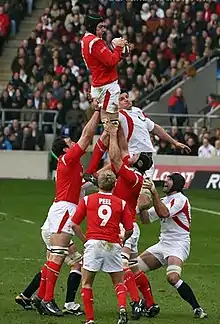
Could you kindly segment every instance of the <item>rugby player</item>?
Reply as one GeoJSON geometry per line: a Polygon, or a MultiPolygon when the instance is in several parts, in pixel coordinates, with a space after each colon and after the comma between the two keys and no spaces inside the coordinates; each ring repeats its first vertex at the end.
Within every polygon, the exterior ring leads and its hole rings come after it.
{"type": "Polygon", "coordinates": [[[200,306],[191,288],[186,282],[181,279],[181,274],[184,263],[189,256],[190,250],[190,236],[191,214],[191,208],[189,200],[182,192],[185,184],[185,179],[180,173],[174,173],[168,176],[167,176],[164,182],[163,191],[167,196],[161,199],[160,198],[154,184],[151,180],[145,180],[144,186],[151,191],[153,198],[153,207],[148,209],[141,197],[139,202],[140,216],[142,223],[151,223],[159,219],[161,223],[161,231],[159,241],[158,243],[150,247],[139,256],[138,259],[139,268],[144,272],[157,269],[163,266],[167,266],[167,280],[177,291],[182,299],[186,301],[191,305],[195,317],[200,318],[204,318],[208,316],[200,306]]]}
{"type": "MultiPolygon", "coordinates": [[[[67,283],[66,299],[63,310],[63,314],[71,314],[77,316],[84,314],[80,308],[80,304],[75,303],[75,298],[81,279],[81,255],[76,249],[75,243],[71,241],[69,247],[68,252],[69,252],[64,261],[70,268],[70,272],[68,276],[67,283]]],[[[36,292],[40,285],[41,276],[41,272],[38,272],[29,284],[22,293],[15,297],[15,302],[21,306],[26,310],[31,310],[33,309],[31,296],[36,292]]],[[[49,260],[50,256],[51,249],[50,244],[50,239],[51,233],[48,231],[46,223],[42,228],[42,232],[41,232],[43,240],[47,248],[47,252],[46,259],[49,260]]]]}
{"type": "Polygon", "coordinates": [[[118,120],[118,101],[120,93],[120,89],[118,81],[117,65],[121,59],[123,47],[128,43],[125,39],[121,38],[115,39],[114,43],[115,47],[113,52],[109,49],[104,40],[102,39],[103,35],[106,31],[105,23],[103,18],[96,14],[86,15],[85,22],[86,32],[81,41],[81,47],[82,55],[87,67],[90,71],[92,78],[91,94],[92,98],[96,98],[99,102],[101,106],[101,119],[104,123],[105,119],[118,120]]]}
{"type": "Polygon", "coordinates": [[[143,308],[146,315],[152,317],[156,316],[159,312],[159,306],[155,304],[154,300],[148,280],[146,276],[143,272],[139,271],[136,258],[138,257],[138,246],[140,231],[138,224],[136,222],[136,207],[144,179],[143,175],[153,164],[152,158],[144,153],[136,154],[129,158],[127,142],[124,136],[122,128],[109,123],[105,125],[105,130],[109,135],[109,155],[112,167],[117,176],[117,182],[113,192],[114,195],[126,201],[132,213],[134,227],[134,231],[131,237],[126,241],[122,251],[123,265],[125,274],[124,279],[132,300],[132,304],[131,302],[133,318],[138,320],[142,314],[143,308]],[[143,307],[142,299],[139,298],[137,285],[143,296],[147,307],[143,307]]]}
{"type": "Polygon", "coordinates": [[[128,206],[125,201],[113,195],[112,191],[115,185],[116,177],[112,170],[107,170],[100,173],[98,177],[98,182],[99,192],[85,197],[80,203],[72,219],[73,224],[72,226],[76,235],[84,244],[85,249],[83,259],[82,282],[82,296],[86,317],[86,324],[94,324],[93,294],[92,287],[97,272],[101,270],[109,274],[111,278],[117,297],[119,309],[119,315],[118,324],[127,324],[126,299],[126,288],[123,281],[123,273],[120,238],[120,233],[119,224],[122,223],[125,229],[125,233],[123,239],[123,243],[133,234],[133,228],[132,215],[128,206]],[[79,226],[87,215],[87,226],[86,237],[82,232],[79,226]]]}
{"type": "Polygon", "coordinates": [[[57,279],[65,258],[68,254],[68,249],[73,231],[71,225],[71,217],[74,213],[77,207],[79,200],[82,182],[83,170],[80,159],[89,145],[93,137],[95,129],[99,122],[100,118],[100,112],[96,101],[94,114],[84,128],[81,137],[77,143],[72,142],[70,138],[59,138],[54,141],[52,148],[53,155],[58,158],[56,188],[56,196],[54,202],[50,208],[46,222],[48,231],[51,233],[50,240],[50,258],[45,264],[42,269],[40,286],[37,294],[33,299],[34,305],[40,313],[58,316],[63,316],[62,312],[56,304],[54,300],[54,291],[57,279]]]}

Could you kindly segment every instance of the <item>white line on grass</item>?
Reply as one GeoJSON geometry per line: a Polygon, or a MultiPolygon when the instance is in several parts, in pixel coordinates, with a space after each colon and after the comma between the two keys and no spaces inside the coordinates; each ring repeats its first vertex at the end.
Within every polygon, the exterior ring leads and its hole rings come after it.
{"type": "Polygon", "coordinates": [[[20,222],[22,222],[30,224],[35,224],[35,222],[25,219],[21,219],[17,218],[20,222]]]}
{"type": "Polygon", "coordinates": [[[29,261],[37,261],[41,262],[45,261],[45,259],[31,258],[18,258],[14,257],[16,258],[12,257],[4,257],[4,260],[7,261],[26,261],[24,262],[29,261]]]}
{"type": "Polygon", "coordinates": [[[220,212],[210,210],[204,209],[193,207],[192,208],[193,210],[206,213],[217,215],[220,215],[220,212]]]}
{"type": "MultiPolygon", "coordinates": [[[[36,223],[32,221],[27,219],[22,219],[18,217],[15,217],[14,219],[19,221],[22,222],[30,224],[34,224],[36,223]]],[[[8,214],[4,212],[0,212],[0,215],[4,216],[8,216],[8,214]]]]}

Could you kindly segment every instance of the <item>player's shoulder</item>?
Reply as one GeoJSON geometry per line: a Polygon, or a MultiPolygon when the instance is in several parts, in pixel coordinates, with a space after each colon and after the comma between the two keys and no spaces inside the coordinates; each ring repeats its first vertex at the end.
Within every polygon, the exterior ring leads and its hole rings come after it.
{"type": "Polygon", "coordinates": [[[139,107],[133,106],[132,105],[132,110],[136,112],[142,113],[142,111],[139,107]]]}

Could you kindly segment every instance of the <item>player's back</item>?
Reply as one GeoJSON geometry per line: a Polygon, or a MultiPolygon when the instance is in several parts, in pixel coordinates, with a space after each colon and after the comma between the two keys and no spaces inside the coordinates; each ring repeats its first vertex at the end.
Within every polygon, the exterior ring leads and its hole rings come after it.
{"type": "Polygon", "coordinates": [[[126,202],[111,194],[103,193],[99,193],[101,192],[84,197],[87,213],[87,230],[86,235],[87,239],[103,240],[114,243],[120,243],[119,233],[120,235],[119,225],[122,221],[123,224],[123,213],[125,206],[126,202]]]}
{"type": "Polygon", "coordinates": [[[80,158],[84,152],[77,143],[67,153],[59,157],[57,166],[56,183],[56,193],[55,202],[62,201],[66,201],[77,205],[79,201],[80,193],[82,184],[83,168],[80,162],[80,158]]]}
{"type": "Polygon", "coordinates": [[[116,185],[113,191],[113,194],[122,199],[125,200],[129,207],[132,213],[133,220],[136,221],[136,209],[137,203],[142,186],[143,182],[143,176],[138,172],[128,167],[127,165],[123,164],[123,165],[117,174],[118,176],[117,180],[116,185]]]}

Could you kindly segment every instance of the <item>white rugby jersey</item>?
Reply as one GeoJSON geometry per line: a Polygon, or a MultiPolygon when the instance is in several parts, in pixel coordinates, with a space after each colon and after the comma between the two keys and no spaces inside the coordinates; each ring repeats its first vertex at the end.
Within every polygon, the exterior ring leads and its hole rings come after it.
{"type": "MultiPolygon", "coordinates": [[[[171,241],[190,240],[190,236],[191,214],[191,207],[188,198],[179,192],[172,195],[167,196],[161,199],[168,209],[170,214],[169,218],[161,219],[161,228],[160,235],[159,239],[163,241],[171,241]]],[[[159,219],[154,207],[153,207],[148,210],[150,223],[155,221],[159,219]]]]}
{"type": "Polygon", "coordinates": [[[136,154],[142,152],[152,153],[156,151],[153,146],[151,141],[149,132],[153,131],[154,126],[154,122],[145,116],[141,109],[136,107],[132,107],[131,110],[120,109],[119,114],[119,119],[121,123],[124,133],[128,143],[128,149],[130,154],[136,154]]]}

